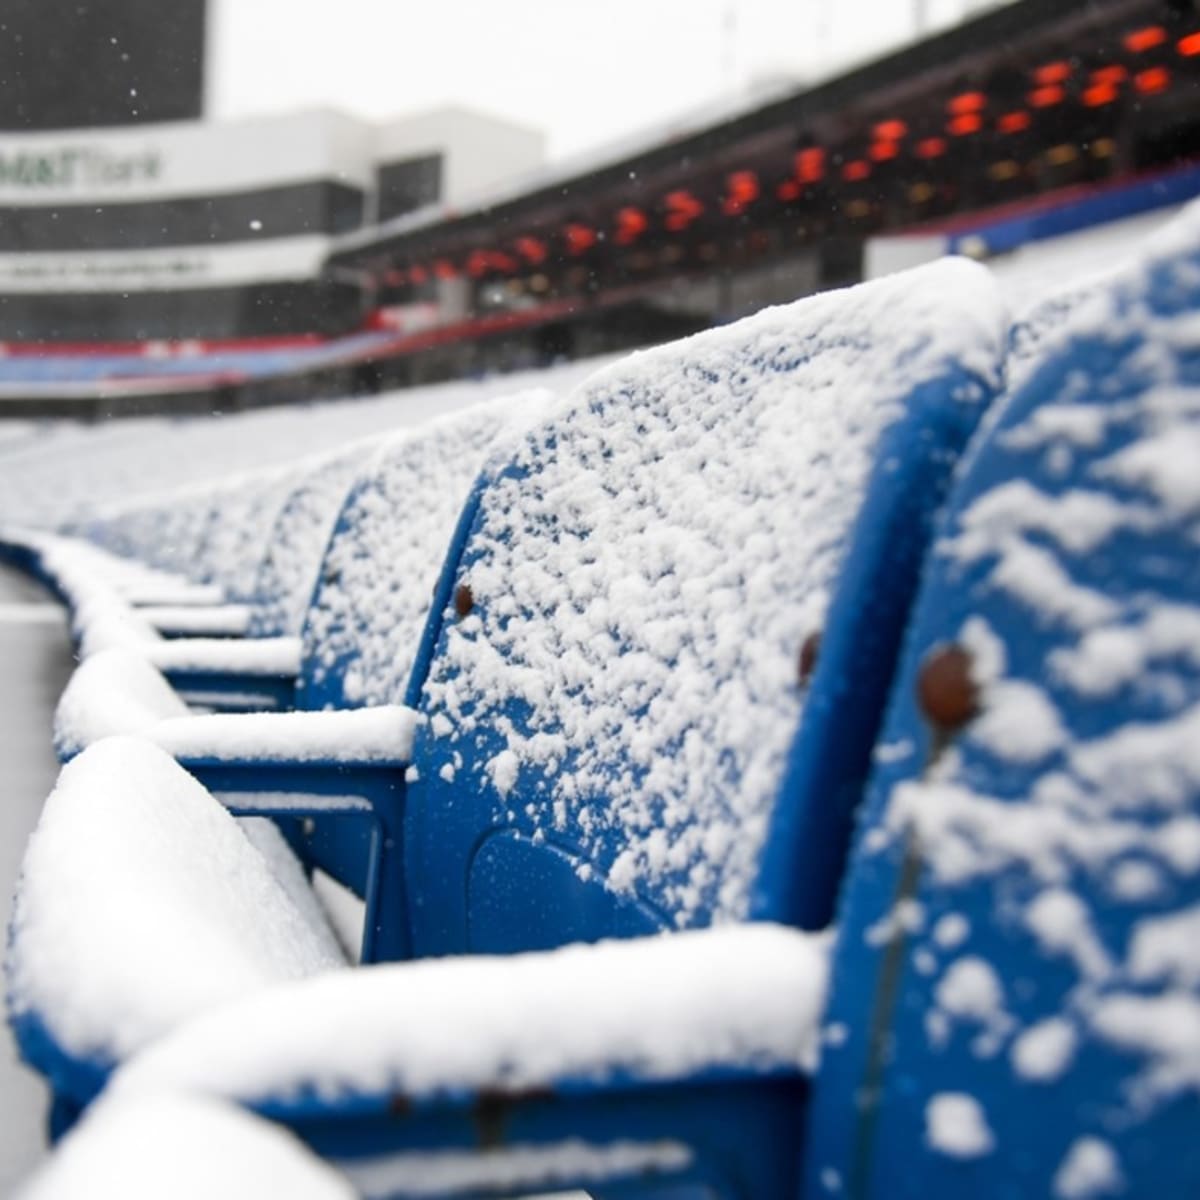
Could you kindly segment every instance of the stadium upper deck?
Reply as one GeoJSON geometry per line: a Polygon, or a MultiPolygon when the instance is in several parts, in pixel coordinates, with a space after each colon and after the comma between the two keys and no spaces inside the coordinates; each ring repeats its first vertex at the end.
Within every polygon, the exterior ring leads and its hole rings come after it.
{"type": "MultiPolygon", "coordinates": [[[[1000,206],[1036,205],[1045,197],[1163,173],[1200,155],[1200,16],[1191,0],[1022,0],[822,84],[642,151],[573,172],[544,173],[521,191],[494,192],[458,209],[434,206],[340,240],[328,266],[337,279],[357,279],[376,324],[439,326],[397,340],[377,370],[384,380],[427,378],[648,341],[740,315],[760,306],[861,277],[864,243],[882,233],[936,226],[1000,206]]],[[[1198,185],[1189,173],[1184,184],[1164,182],[1160,203],[1198,185]]],[[[1138,189],[1139,203],[1154,204],[1154,190],[1138,189]]]]}

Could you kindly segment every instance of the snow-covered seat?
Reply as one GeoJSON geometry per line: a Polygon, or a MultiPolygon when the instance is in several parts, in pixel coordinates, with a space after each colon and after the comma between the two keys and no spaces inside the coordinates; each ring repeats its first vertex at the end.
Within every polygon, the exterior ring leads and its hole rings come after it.
{"type": "MultiPolygon", "coordinates": [[[[401,1153],[400,1167],[497,1138],[564,1185],[588,1168],[630,1184],[657,1172],[760,1197],[786,1195],[798,1181],[793,1135],[803,1115],[811,1025],[819,1001],[821,933],[833,903],[849,823],[869,759],[930,523],[957,455],[996,386],[1006,327],[989,275],[974,264],[948,261],[907,276],[809,300],[633,358],[602,373],[489,464],[459,521],[409,686],[411,753],[373,773],[276,750],[250,755],[223,734],[186,746],[218,718],[170,720],[172,750],[239,812],[270,802],[291,816],[328,815],[329,796],[364,795],[375,811],[364,957],[473,957],[352,972],[330,990],[286,987],[254,1006],[187,1022],[129,1077],[213,1088],[288,1121],[324,1153],[366,1171],[401,1153]],[[193,1077],[195,1038],[211,1047],[209,1075],[193,1077]],[[559,947],[614,938],[635,941],[586,949],[559,947]],[[225,1078],[235,1058],[248,1074],[225,1078]]],[[[534,1183],[503,1154],[463,1165],[517,1188],[534,1183]]]]}
{"type": "Polygon", "coordinates": [[[919,599],[840,911],[828,1028],[809,1137],[809,1195],[846,1192],[861,1197],[1194,1195],[1200,1175],[1197,1051],[1200,1043],[1200,328],[1200,207],[1194,207],[1147,245],[1142,259],[1076,304],[966,464],[919,599]]]}
{"type": "MultiPolygon", "coordinates": [[[[261,568],[259,594],[276,598],[253,607],[246,639],[161,638],[134,612],[93,593],[82,643],[85,654],[115,648],[148,660],[186,700],[194,704],[236,711],[303,710],[389,702],[402,696],[438,571],[457,516],[489,444],[502,430],[532,419],[549,394],[538,390],[488,401],[394,435],[362,460],[358,447],[350,457],[360,468],[340,504],[343,461],[338,459],[305,473],[280,513],[261,568]]],[[[59,752],[66,757],[87,743],[89,723],[78,718],[105,706],[105,696],[117,677],[111,659],[102,673],[83,667],[72,680],[56,726],[59,752]]]]}
{"type": "Polygon", "coordinates": [[[346,965],[346,961],[298,864],[276,827],[266,820],[241,826],[162,750],[136,738],[112,738],[97,743],[63,768],[26,851],[13,912],[7,968],[9,1016],[25,1059],[48,1077],[58,1103],[58,1120],[65,1121],[99,1089],[111,1067],[187,1017],[264,985],[346,965]]]}
{"type": "Polygon", "coordinates": [[[357,1193],[346,1178],[316,1158],[293,1135],[232,1105],[199,1097],[170,1094],[96,1105],[16,1194],[18,1200],[157,1200],[170,1195],[174,1200],[261,1200],[272,1195],[297,1200],[353,1200],[357,1193]]]}

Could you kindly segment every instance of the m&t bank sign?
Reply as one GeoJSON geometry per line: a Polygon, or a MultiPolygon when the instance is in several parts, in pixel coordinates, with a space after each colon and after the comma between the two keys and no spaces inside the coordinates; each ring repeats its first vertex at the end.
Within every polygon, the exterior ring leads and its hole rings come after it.
{"type": "Polygon", "coordinates": [[[161,180],[163,165],[158,150],[149,149],[130,154],[116,154],[95,148],[66,146],[52,149],[0,148],[0,190],[7,191],[58,193],[106,191],[157,183],[161,180]]]}

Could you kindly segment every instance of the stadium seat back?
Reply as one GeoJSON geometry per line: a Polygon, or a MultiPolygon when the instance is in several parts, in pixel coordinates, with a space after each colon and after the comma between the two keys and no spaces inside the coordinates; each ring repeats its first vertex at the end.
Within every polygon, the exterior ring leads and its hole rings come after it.
{"type": "Polygon", "coordinates": [[[407,801],[405,852],[416,954],[507,951],[761,916],[819,927],[827,919],[838,874],[839,848],[863,777],[928,527],[953,461],[995,386],[1004,325],[988,275],[970,263],[948,261],[899,278],[803,301],[633,358],[594,377],[506,460],[491,463],[462,519],[408,699],[422,710],[407,801]]]}
{"type": "Polygon", "coordinates": [[[1185,1195],[1200,1177],[1194,1040],[1200,1006],[1200,562],[1200,211],[1194,210],[1154,242],[1141,263],[1110,280],[1043,341],[1042,354],[966,463],[918,601],[840,912],[827,1034],[809,1138],[808,1195],[870,1197],[1185,1195]]]}
{"type": "Polygon", "coordinates": [[[297,708],[311,710],[398,702],[404,694],[438,574],[456,520],[492,439],[522,404],[514,399],[476,405],[392,437],[373,456],[351,487],[338,514],[323,557],[303,628],[304,649],[297,687],[297,708]]]}

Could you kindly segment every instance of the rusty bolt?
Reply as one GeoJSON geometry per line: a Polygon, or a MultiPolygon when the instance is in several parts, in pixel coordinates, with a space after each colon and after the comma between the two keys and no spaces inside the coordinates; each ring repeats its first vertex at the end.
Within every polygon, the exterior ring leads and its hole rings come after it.
{"type": "Polygon", "coordinates": [[[968,651],[960,646],[951,644],[936,645],[925,657],[918,672],[916,688],[918,706],[934,728],[945,733],[955,732],[975,717],[979,708],[979,691],[972,674],[973,660],[968,651]]]}
{"type": "Polygon", "coordinates": [[[817,664],[821,643],[821,631],[815,631],[806,637],[800,649],[798,660],[798,682],[802,687],[808,684],[817,664]]]}
{"type": "Polygon", "coordinates": [[[468,584],[458,584],[454,594],[454,606],[457,616],[461,619],[465,618],[473,611],[474,601],[472,590],[468,584]]]}

